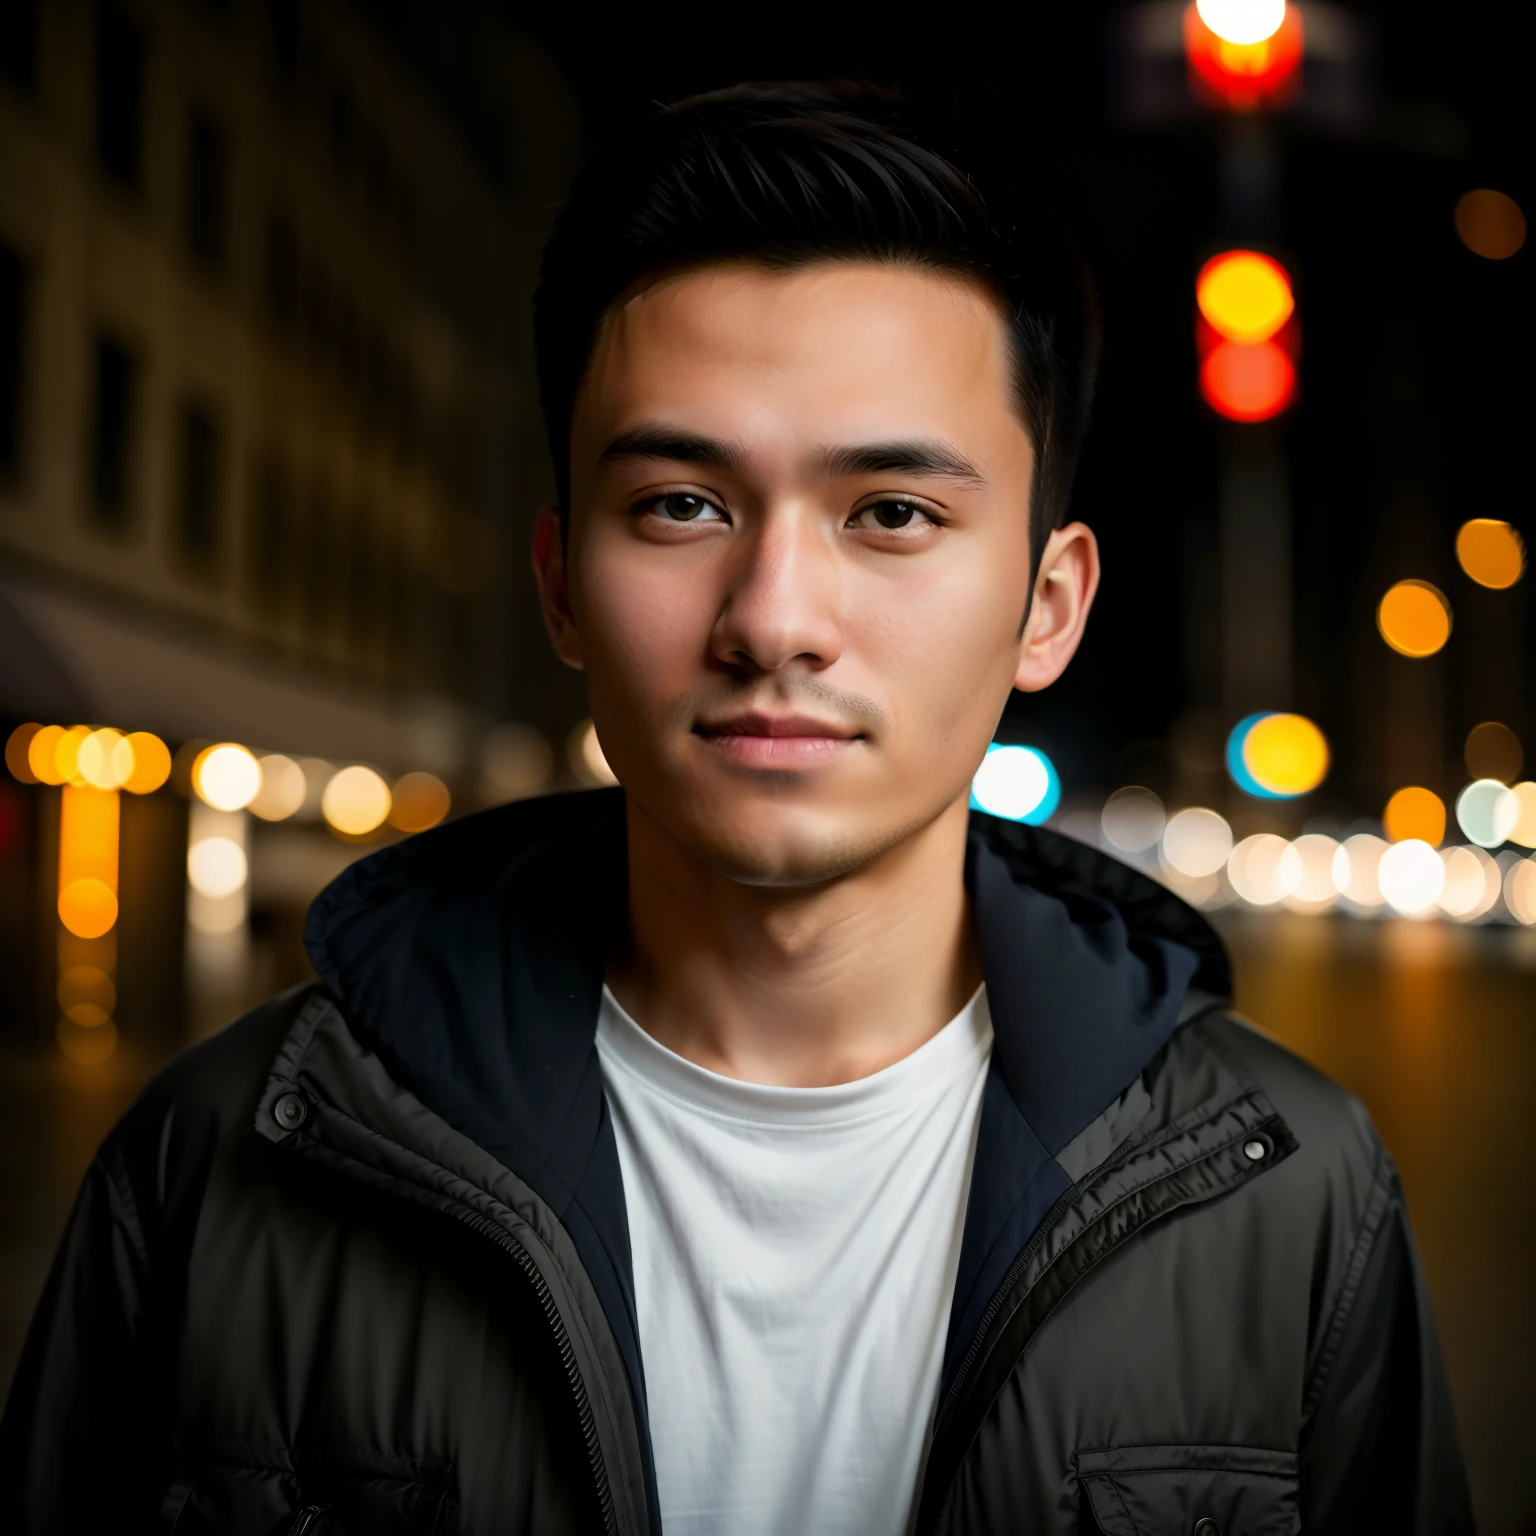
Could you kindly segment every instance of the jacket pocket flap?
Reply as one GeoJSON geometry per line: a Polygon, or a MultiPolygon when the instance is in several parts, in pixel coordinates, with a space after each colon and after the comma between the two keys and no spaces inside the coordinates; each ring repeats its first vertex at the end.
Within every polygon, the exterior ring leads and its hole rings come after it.
{"type": "Polygon", "coordinates": [[[1221,1536],[1293,1536],[1299,1529],[1296,1454],[1259,1447],[1178,1445],[1123,1447],[1079,1452],[1076,1458],[1078,1479],[1093,1518],[1105,1536],[1163,1536],[1193,1531],[1200,1520],[1210,1520],[1221,1536]]]}

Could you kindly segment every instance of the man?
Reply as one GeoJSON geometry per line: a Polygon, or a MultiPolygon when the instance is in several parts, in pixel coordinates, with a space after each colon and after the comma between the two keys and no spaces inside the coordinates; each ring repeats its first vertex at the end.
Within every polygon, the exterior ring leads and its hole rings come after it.
{"type": "Polygon", "coordinates": [[[559,502],[539,519],[533,558],[555,649],[586,674],[595,724],[622,790],[525,803],[471,818],[360,861],[316,902],[307,938],[320,978],[183,1056],[147,1089],[94,1162],[27,1345],[4,1425],[5,1479],[25,1530],[624,1532],[1446,1531],[1470,1528],[1464,1483],[1430,1315],[1393,1166],[1356,1103],[1227,1012],[1228,964],[1205,922],[1153,882],[1063,838],[968,813],[968,788],[1011,690],[1047,687],[1073,655],[1098,583],[1094,536],[1063,517],[1090,379],[1090,313],[1077,269],[1026,189],[983,153],[871,91],[740,89],[666,110],[584,173],[550,243],[535,322],[559,502]]]}

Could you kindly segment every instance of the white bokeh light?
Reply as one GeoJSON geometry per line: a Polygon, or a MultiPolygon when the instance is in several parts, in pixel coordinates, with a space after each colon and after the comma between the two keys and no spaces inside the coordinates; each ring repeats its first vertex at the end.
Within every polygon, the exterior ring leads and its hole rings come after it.
{"type": "Polygon", "coordinates": [[[1404,915],[1419,915],[1434,906],[1445,884],[1446,870],[1436,849],[1421,839],[1407,839],[1392,845],[1382,854],[1378,869],[1379,886],[1384,899],[1397,912],[1404,915]]]}
{"type": "Polygon", "coordinates": [[[1164,862],[1178,874],[1193,878],[1213,876],[1224,866],[1232,850],[1233,842],[1231,828],[1224,818],[1210,808],[1197,807],[1179,811],[1169,820],[1163,834],[1162,855],[1164,862]]]}
{"type": "Polygon", "coordinates": [[[1466,786],[1457,798],[1455,812],[1457,821],[1468,840],[1486,848],[1497,847],[1506,841],[1520,819],[1521,801],[1501,780],[1479,779],[1466,786]]]}

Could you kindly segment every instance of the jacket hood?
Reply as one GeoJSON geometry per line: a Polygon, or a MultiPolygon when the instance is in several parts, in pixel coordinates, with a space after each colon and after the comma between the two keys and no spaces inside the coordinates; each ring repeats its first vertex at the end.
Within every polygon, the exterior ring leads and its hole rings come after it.
{"type": "MultiPolygon", "coordinates": [[[[304,937],[315,966],[357,1037],[379,1056],[395,1081],[530,1185],[568,1227],[620,1338],[643,1410],[627,1219],[595,1044],[608,934],[624,913],[626,861],[623,792],[611,789],[521,802],[465,818],[357,861],[327,888],[310,910],[304,937]]],[[[1206,921],[1155,881],[1059,834],[973,814],[965,877],[972,893],[995,1036],[951,1324],[951,1343],[963,1336],[1013,1254],[1071,1182],[1056,1156],[1137,1079],[1196,1003],[1224,1001],[1231,985],[1225,951],[1206,921]]]]}

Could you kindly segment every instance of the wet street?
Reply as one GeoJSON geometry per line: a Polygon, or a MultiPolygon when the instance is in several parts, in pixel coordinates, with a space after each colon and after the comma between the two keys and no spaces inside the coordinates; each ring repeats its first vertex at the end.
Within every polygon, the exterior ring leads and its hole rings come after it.
{"type": "MultiPolygon", "coordinates": [[[[1437,1309],[1482,1531],[1494,1536],[1536,1532],[1536,1397],[1529,1385],[1536,1344],[1530,1278],[1536,1247],[1527,1216],[1536,1198],[1528,1119],[1536,1070],[1536,930],[1462,928],[1401,920],[1376,924],[1292,916],[1235,916],[1221,920],[1238,966],[1238,1008],[1325,1070],[1365,1102],[1400,1165],[1437,1309]]],[[[0,1135],[11,1176],[0,1189],[0,1381],[7,1381],[75,1187],[97,1144],[155,1065],[125,1041],[116,1058],[98,1069],[76,1068],[52,1053],[0,1063],[0,1135]]]]}

